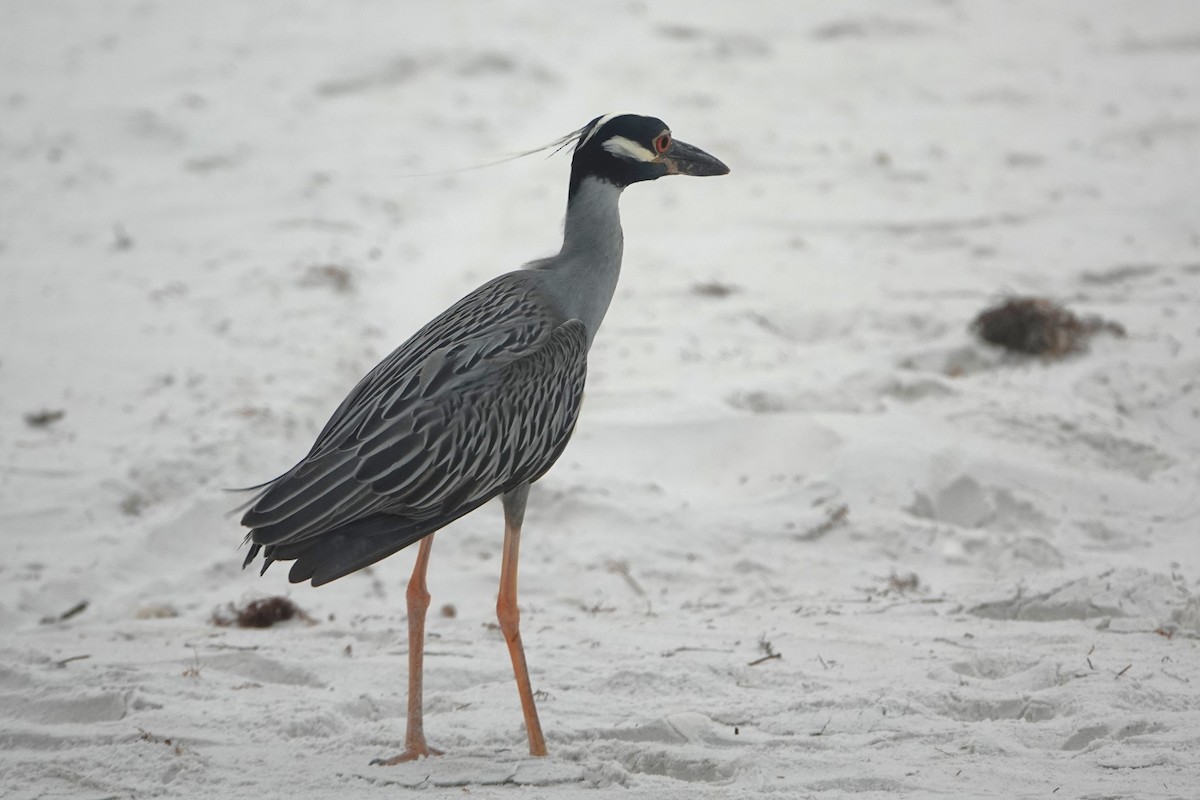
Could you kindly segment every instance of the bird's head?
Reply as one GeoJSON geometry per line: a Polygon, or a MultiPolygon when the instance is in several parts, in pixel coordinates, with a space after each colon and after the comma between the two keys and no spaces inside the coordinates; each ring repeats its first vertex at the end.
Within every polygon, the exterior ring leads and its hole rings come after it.
{"type": "Polygon", "coordinates": [[[594,119],[580,130],[572,161],[571,194],[586,177],[601,179],[622,188],[634,183],[675,174],[702,176],[725,175],[730,169],[719,160],[698,148],[674,138],[668,126],[657,118],[628,114],[611,114],[594,119]]]}

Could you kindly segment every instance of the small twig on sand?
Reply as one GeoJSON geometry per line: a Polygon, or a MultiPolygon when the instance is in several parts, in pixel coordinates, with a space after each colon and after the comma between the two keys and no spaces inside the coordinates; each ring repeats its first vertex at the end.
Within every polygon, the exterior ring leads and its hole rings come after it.
{"type": "Polygon", "coordinates": [[[662,653],[662,657],[669,658],[677,654],[685,652],[706,652],[727,653],[734,652],[728,649],[682,646],[662,653]]]}
{"type": "Polygon", "coordinates": [[[182,676],[189,678],[200,678],[200,664],[197,650],[194,645],[186,645],[191,648],[193,652],[193,661],[192,665],[183,671],[182,676]]]}
{"type": "Polygon", "coordinates": [[[68,620],[80,614],[88,608],[89,601],[83,600],[57,616],[50,616],[44,617],[40,620],[41,624],[51,624],[68,620]]]}
{"type": "Polygon", "coordinates": [[[626,582],[635,594],[641,597],[646,597],[646,592],[632,576],[629,571],[629,565],[627,561],[614,559],[606,561],[606,568],[608,572],[620,575],[626,582]]]}
{"type": "Polygon", "coordinates": [[[1121,670],[1115,674],[1114,679],[1118,679],[1126,673],[1132,667],[1132,663],[1121,670]]]}
{"type": "Polygon", "coordinates": [[[76,616],[84,611],[88,608],[89,603],[87,600],[83,600],[63,613],[59,618],[60,621],[64,621],[76,616]]]}
{"type": "Polygon", "coordinates": [[[774,659],[781,659],[782,655],[779,653],[772,653],[752,661],[748,662],[748,666],[755,666],[774,659]]]}
{"type": "Polygon", "coordinates": [[[758,644],[760,650],[766,655],[748,663],[748,666],[755,666],[769,660],[782,658],[781,654],[775,651],[772,643],[766,638],[764,633],[760,638],[758,644]]]}
{"type": "Polygon", "coordinates": [[[62,668],[74,661],[89,659],[91,654],[82,654],[69,657],[55,662],[55,666],[62,668]]]}

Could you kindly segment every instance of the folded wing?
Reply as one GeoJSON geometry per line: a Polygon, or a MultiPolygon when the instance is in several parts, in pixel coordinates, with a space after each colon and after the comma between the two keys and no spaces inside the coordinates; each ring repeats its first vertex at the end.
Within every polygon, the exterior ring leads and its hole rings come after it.
{"type": "Polygon", "coordinates": [[[539,301],[535,289],[516,272],[484,286],[429,324],[364,378],[334,414],[306,458],[266,488],[243,517],[253,543],[247,564],[265,547],[265,561],[297,559],[290,578],[325,582],[372,563],[440,528],[497,495],[541,476],[558,458],[571,435],[579,411],[586,371],[587,331],[579,320],[560,321],[539,301]]]}

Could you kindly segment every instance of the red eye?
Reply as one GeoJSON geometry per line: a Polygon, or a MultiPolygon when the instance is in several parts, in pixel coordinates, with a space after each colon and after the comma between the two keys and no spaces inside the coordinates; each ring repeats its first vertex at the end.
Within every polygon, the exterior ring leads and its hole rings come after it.
{"type": "Polygon", "coordinates": [[[672,142],[671,137],[669,133],[663,133],[654,140],[654,146],[658,154],[663,154],[668,150],[672,142]]]}

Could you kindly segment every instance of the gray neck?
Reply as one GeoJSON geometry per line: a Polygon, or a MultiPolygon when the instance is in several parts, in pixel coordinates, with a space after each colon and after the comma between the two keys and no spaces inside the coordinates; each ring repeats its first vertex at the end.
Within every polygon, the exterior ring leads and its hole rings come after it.
{"type": "Polygon", "coordinates": [[[610,183],[589,177],[582,180],[569,199],[562,248],[558,255],[538,262],[535,267],[543,271],[545,286],[551,300],[568,319],[575,318],[583,322],[588,332],[589,348],[613,297],[619,276],[623,249],[623,235],[620,223],[618,205],[621,189],[610,183]]]}

